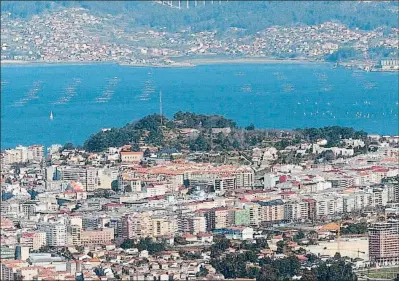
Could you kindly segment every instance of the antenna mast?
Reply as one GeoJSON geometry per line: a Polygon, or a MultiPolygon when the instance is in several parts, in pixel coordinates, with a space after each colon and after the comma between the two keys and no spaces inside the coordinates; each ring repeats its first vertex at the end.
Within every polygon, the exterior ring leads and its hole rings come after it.
{"type": "Polygon", "coordinates": [[[162,126],[163,126],[163,122],[162,109],[162,92],[161,90],[159,96],[160,110],[161,125],[162,126]]]}

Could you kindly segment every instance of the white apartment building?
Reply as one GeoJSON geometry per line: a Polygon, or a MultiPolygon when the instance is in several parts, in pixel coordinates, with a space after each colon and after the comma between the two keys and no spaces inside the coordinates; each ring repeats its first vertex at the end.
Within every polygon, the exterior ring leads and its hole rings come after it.
{"type": "Polygon", "coordinates": [[[264,176],[264,189],[270,189],[275,187],[277,182],[279,181],[279,177],[276,175],[272,173],[266,173],[264,176]]]}
{"type": "Polygon", "coordinates": [[[15,163],[25,163],[29,161],[40,161],[43,159],[44,155],[44,146],[39,145],[35,145],[27,147],[19,145],[14,149],[8,149],[4,151],[2,160],[3,164],[7,165],[15,163]]]}
{"type": "Polygon", "coordinates": [[[81,245],[81,241],[82,227],[78,225],[71,225],[67,227],[68,233],[68,245],[72,245],[77,246],[81,245]]]}
{"type": "Polygon", "coordinates": [[[28,147],[28,160],[39,161],[40,161],[43,159],[44,155],[44,146],[40,145],[33,145],[28,147]]]}
{"type": "Polygon", "coordinates": [[[232,173],[235,176],[236,180],[236,184],[237,188],[241,188],[250,189],[253,187],[254,183],[254,172],[252,169],[245,167],[238,169],[232,173]]]}
{"type": "Polygon", "coordinates": [[[316,215],[319,217],[328,216],[338,214],[343,212],[344,210],[344,201],[342,197],[340,196],[335,196],[332,195],[328,196],[315,198],[316,200],[316,215]]]}
{"type": "Polygon", "coordinates": [[[297,201],[288,201],[284,203],[284,220],[293,221],[297,221],[302,219],[302,213],[303,215],[301,203],[297,201]]]}
{"type": "Polygon", "coordinates": [[[193,234],[202,233],[202,232],[206,232],[206,218],[203,216],[196,216],[192,218],[192,230],[193,234]]]}
{"type": "Polygon", "coordinates": [[[154,185],[149,185],[144,188],[147,197],[151,197],[163,195],[167,192],[167,189],[165,185],[161,184],[152,184],[154,185]]]}
{"type": "Polygon", "coordinates": [[[388,195],[388,201],[391,202],[399,202],[399,185],[391,183],[386,185],[388,186],[386,187],[388,195]]]}
{"type": "Polygon", "coordinates": [[[216,178],[214,181],[214,187],[216,194],[219,194],[223,192],[223,191],[236,189],[237,188],[236,179],[235,177],[223,177],[219,178],[216,178]]]}
{"type": "Polygon", "coordinates": [[[123,191],[136,193],[140,193],[142,190],[142,181],[139,179],[131,176],[127,174],[122,174],[118,176],[118,190],[123,191]]]}
{"type": "Polygon", "coordinates": [[[19,202],[12,200],[2,201],[0,208],[2,216],[6,215],[10,217],[17,216],[20,214],[20,207],[19,202]]]}
{"type": "Polygon", "coordinates": [[[86,191],[93,191],[97,189],[99,185],[98,174],[98,169],[91,167],[84,168],[80,167],[57,167],[57,171],[60,172],[61,176],[61,180],[68,181],[74,181],[79,182],[82,184],[86,191]]]}
{"type": "Polygon", "coordinates": [[[38,226],[38,230],[46,233],[46,237],[47,245],[49,246],[58,247],[62,247],[67,245],[67,232],[66,225],[60,222],[54,222],[50,223],[39,223],[38,226]]]}
{"type": "Polygon", "coordinates": [[[355,197],[351,194],[347,194],[343,195],[343,210],[345,213],[349,213],[355,211],[355,197]]]}

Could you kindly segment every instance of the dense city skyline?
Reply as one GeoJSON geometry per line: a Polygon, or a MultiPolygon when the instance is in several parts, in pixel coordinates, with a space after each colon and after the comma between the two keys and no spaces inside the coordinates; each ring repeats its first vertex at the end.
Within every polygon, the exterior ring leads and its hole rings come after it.
{"type": "Polygon", "coordinates": [[[396,2],[224,1],[139,1],[135,2],[1,1],[1,165],[0,280],[75,281],[104,280],[166,281],[177,280],[334,281],[399,280],[399,149],[398,114],[399,27],[396,20],[399,10],[396,2]]]}

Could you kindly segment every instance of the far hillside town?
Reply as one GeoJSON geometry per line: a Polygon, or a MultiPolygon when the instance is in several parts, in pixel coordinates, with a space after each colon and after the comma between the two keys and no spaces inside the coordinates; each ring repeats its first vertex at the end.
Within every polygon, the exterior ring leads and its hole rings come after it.
{"type": "Polygon", "coordinates": [[[104,62],[138,66],[192,66],[204,59],[216,61],[222,59],[273,60],[326,61],[343,66],[360,68],[367,71],[394,71],[399,69],[398,51],[399,43],[397,28],[390,28],[388,32],[382,28],[368,31],[352,29],[338,22],[327,22],[316,25],[301,25],[288,27],[274,26],[253,34],[245,34],[244,30],[232,26],[230,36],[225,36],[216,30],[192,32],[188,29],[177,32],[170,32],[165,29],[128,29],[115,23],[116,19],[110,15],[102,17],[96,16],[82,8],[70,8],[35,16],[28,20],[11,18],[11,13],[2,13],[1,18],[2,27],[1,58],[3,63],[13,63],[31,62],[54,63],[104,62]]]}

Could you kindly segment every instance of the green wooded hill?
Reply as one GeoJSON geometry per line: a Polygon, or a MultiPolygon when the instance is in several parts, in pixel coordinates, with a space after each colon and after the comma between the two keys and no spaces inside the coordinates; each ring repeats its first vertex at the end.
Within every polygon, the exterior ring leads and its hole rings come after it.
{"type": "Polygon", "coordinates": [[[282,133],[278,131],[260,129],[256,129],[252,124],[245,128],[239,128],[233,120],[217,115],[206,115],[180,111],[175,113],[172,119],[168,119],[157,114],[150,115],[119,128],[113,128],[108,131],[101,131],[91,136],[84,144],[84,148],[88,151],[100,152],[105,150],[109,147],[119,147],[127,144],[131,144],[134,150],[139,150],[139,143],[143,141],[148,144],[166,148],[175,148],[179,150],[183,148],[193,151],[226,151],[247,149],[253,146],[257,146],[272,145],[278,149],[283,149],[288,146],[297,144],[303,141],[312,142],[322,138],[327,139],[330,146],[340,146],[340,139],[349,138],[366,138],[366,133],[362,131],[357,131],[352,128],[333,126],[321,128],[312,128],[298,129],[282,133]],[[179,130],[185,128],[197,129],[198,134],[188,138],[181,135],[179,130]],[[230,130],[222,132],[211,130],[215,128],[230,128],[230,130]]]}
{"type": "MultiPolygon", "coordinates": [[[[112,3],[104,1],[1,1],[1,12],[12,12],[12,17],[26,18],[49,11],[70,7],[78,7],[85,8],[94,13],[101,14],[122,15],[121,20],[136,27],[166,27],[170,32],[190,27],[193,31],[211,30],[225,31],[232,27],[242,28],[250,32],[255,32],[274,25],[288,26],[298,24],[312,25],[328,21],[338,21],[351,27],[367,30],[379,27],[398,27],[398,1],[375,1],[371,2],[353,1],[230,1],[224,1],[220,4],[216,0],[212,6],[209,0],[204,7],[203,1],[198,1],[198,5],[194,8],[194,1],[190,2],[190,8],[179,10],[160,5],[152,1],[112,1],[112,3]]],[[[182,8],[186,2],[182,0],[182,8]]]]}

